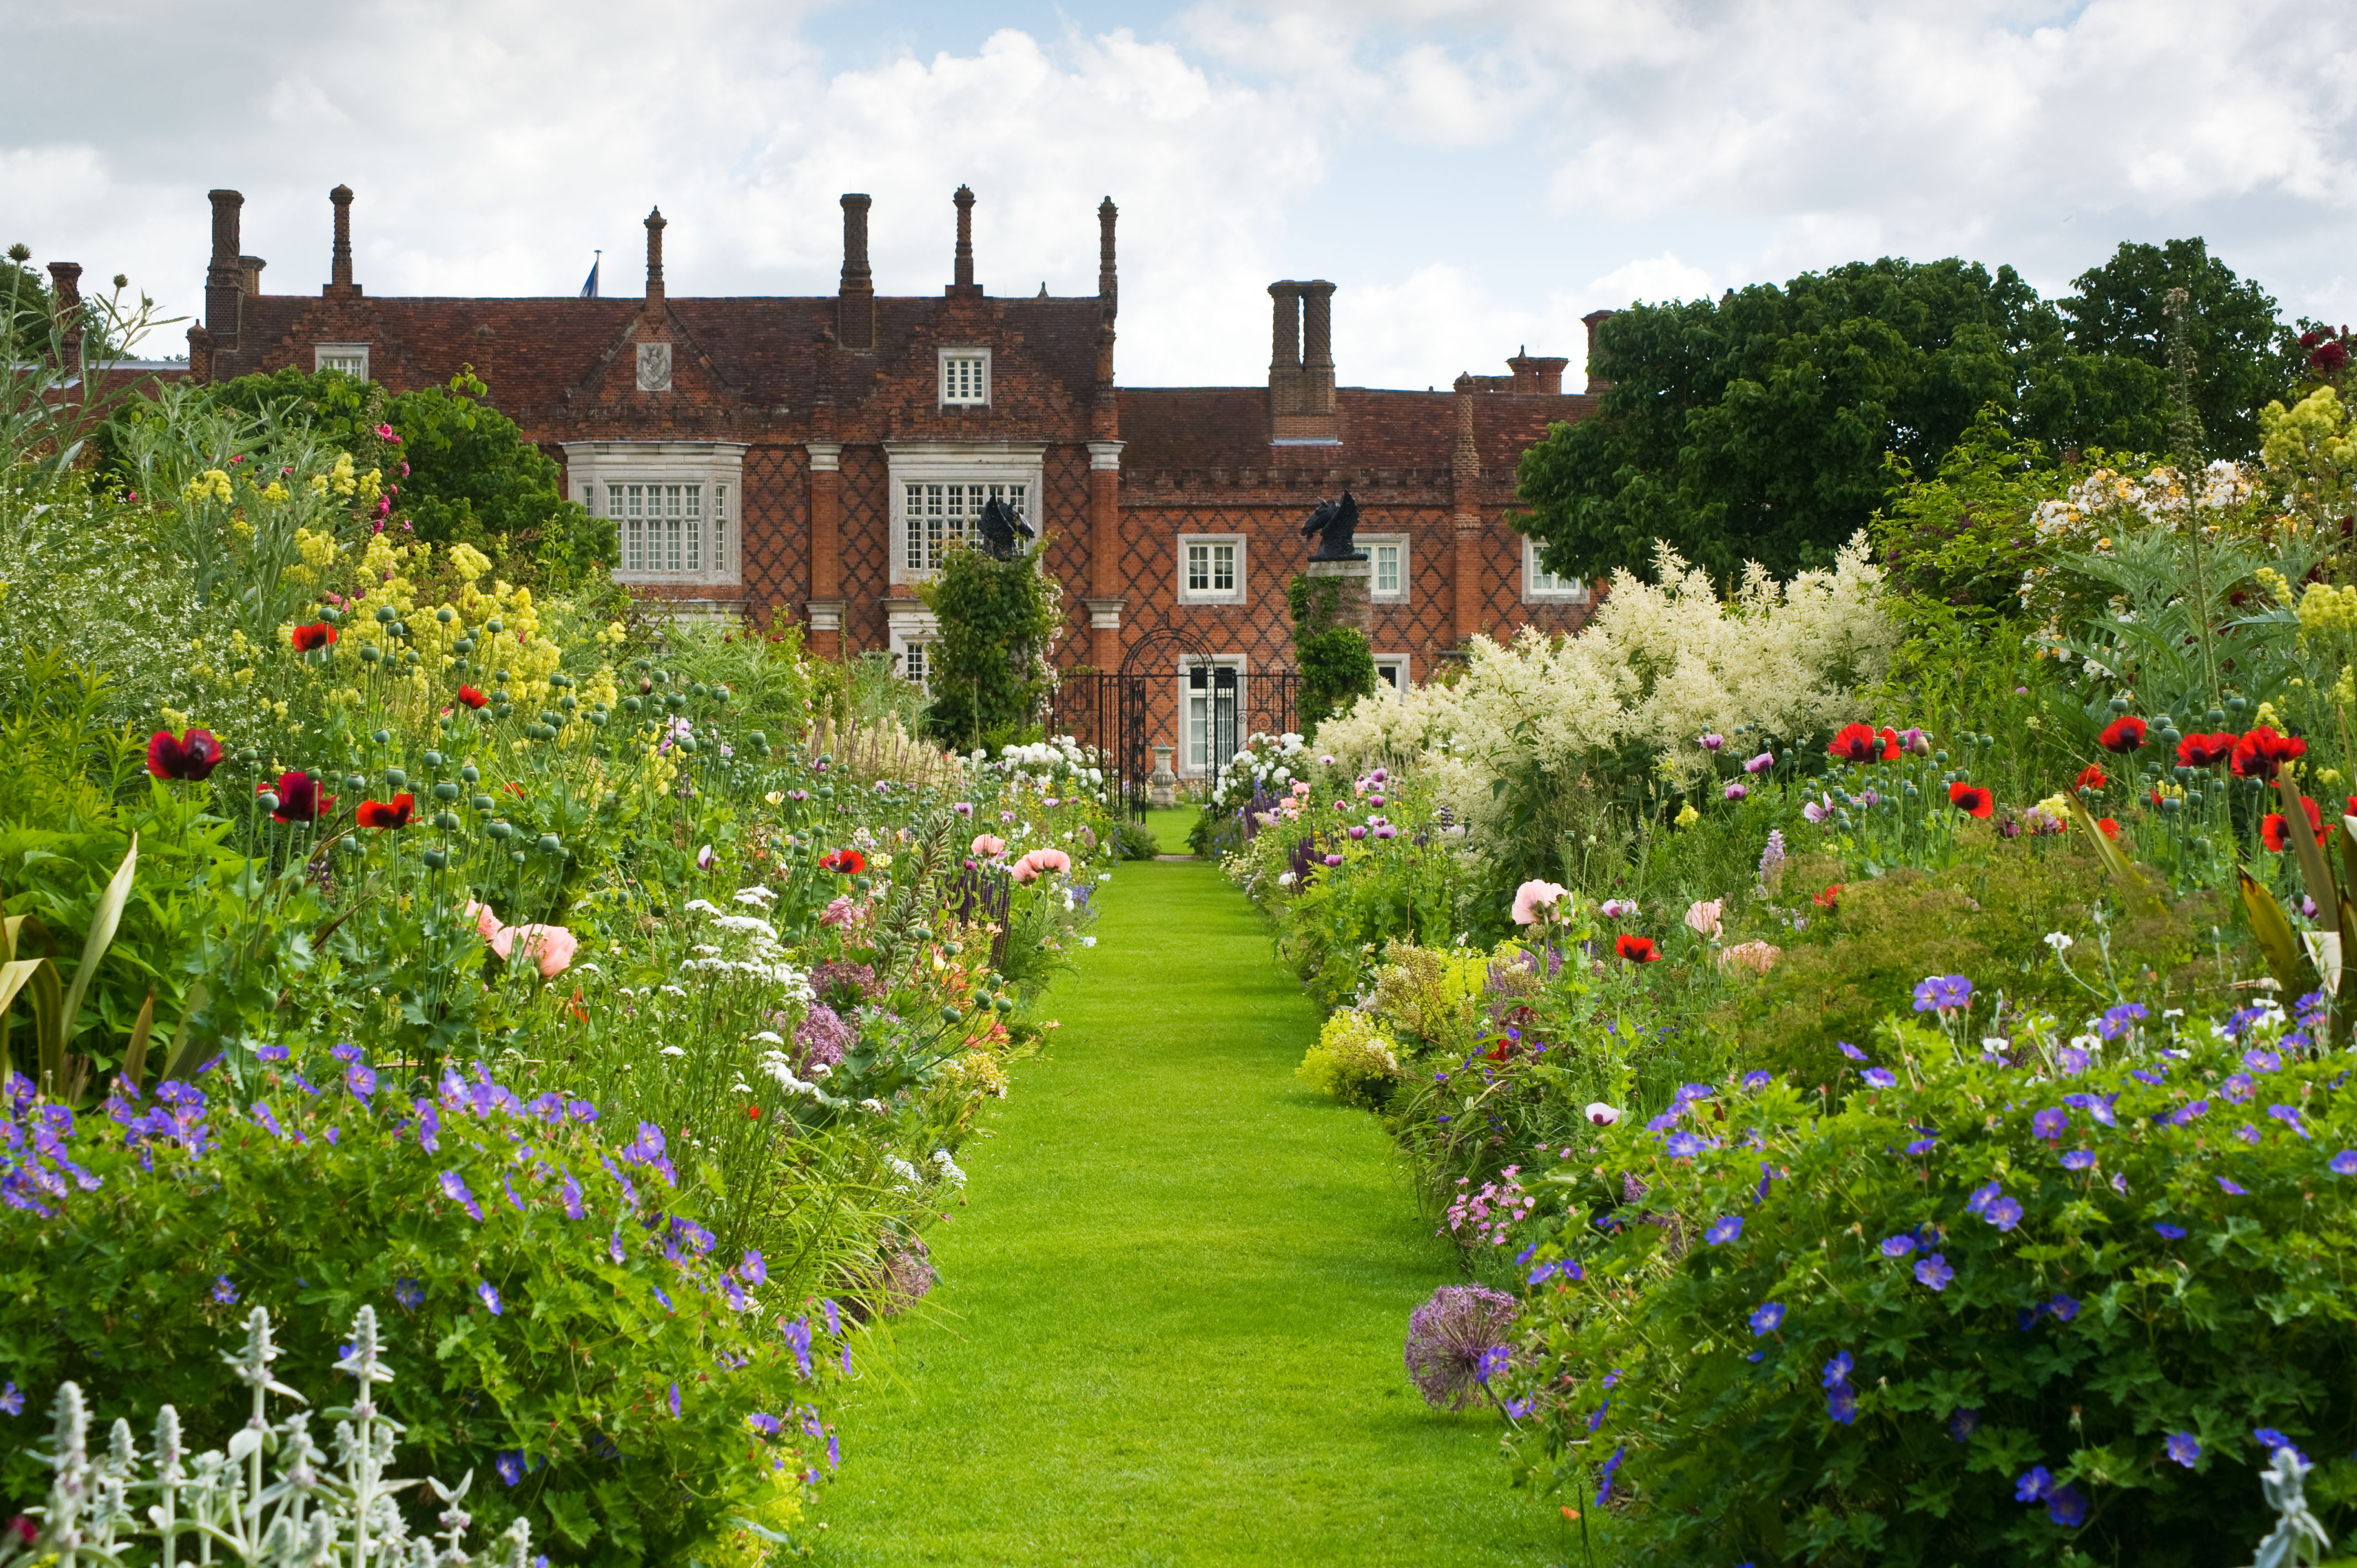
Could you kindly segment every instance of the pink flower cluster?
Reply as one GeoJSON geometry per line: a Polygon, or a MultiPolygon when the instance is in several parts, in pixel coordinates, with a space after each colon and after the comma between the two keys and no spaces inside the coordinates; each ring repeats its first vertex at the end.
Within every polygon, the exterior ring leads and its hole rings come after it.
{"type": "Polygon", "coordinates": [[[474,922],[479,933],[501,960],[513,961],[520,944],[522,961],[535,963],[543,978],[553,978],[569,967],[579,946],[578,939],[565,928],[537,923],[514,927],[503,926],[490,908],[469,900],[462,913],[474,922]]]}

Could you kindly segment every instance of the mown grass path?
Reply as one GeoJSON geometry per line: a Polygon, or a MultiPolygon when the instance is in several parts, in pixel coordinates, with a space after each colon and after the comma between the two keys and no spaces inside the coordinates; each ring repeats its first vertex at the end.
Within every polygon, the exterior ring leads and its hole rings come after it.
{"type": "Polygon", "coordinates": [[[845,1474],[825,1502],[827,1559],[852,1563],[1541,1563],[1562,1557],[1563,1542],[1537,1505],[1503,1486],[1496,1413],[1427,1412],[1403,1375],[1401,1345],[1408,1312],[1452,1271],[1373,1120],[1325,1103],[1291,1077],[1318,1022],[1297,983],[1275,963],[1264,923],[1211,865],[1125,865],[1106,889],[1098,942],[1050,998],[1062,1025],[1047,1059],[1017,1069],[1014,1096],[984,1120],[989,1137],[970,1147],[971,1202],[930,1238],[942,1278],[927,1321],[900,1320],[894,1381],[870,1380],[845,1412],[845,1474]]]}

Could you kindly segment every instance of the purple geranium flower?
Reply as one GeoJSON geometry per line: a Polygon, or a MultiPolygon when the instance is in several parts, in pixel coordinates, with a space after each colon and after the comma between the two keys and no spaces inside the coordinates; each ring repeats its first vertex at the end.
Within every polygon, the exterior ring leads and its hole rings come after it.
{"type": "Polygon", "coordinates": [[[1823,1369],[1822,1385],[1829,1390],[1845,1383],[1855,1365],[1852,1356],[1846,1350],[1842,1350],[1825,1363],[1823,1369]]]}
{"type": "Polygon", "coordinates": [[[1918,1262],[1914,1271],[1917,1281],[1936,1292],[1943,1291],[1954,1276],[1953,1268],[1946,1263],[1943,1254],[1935,1252],[1918,1262]]]}
{"type": "Polygon", "coordinates": [[[1739,1238],[1745,1222],[1740,1216],[1730,1215],[1722,1217],[1711,1224],[1705,1232],[1705,1240],[1711,1245],[1722,1244],[1739,1238]]]}
{"type": "Polygon", "coordinates": [[[2299,1109],[2287,1104],[2275,1104],[2268,1108],[2267,1114],[2271,1117],[2284,1122],[2304,1139],[2311,1136],[2302,1122],[2299,1109]]]}
{"type": "Polygon", "coordinates": [[[2169,1114],[2169,1119],[2172,1125],[2184,1126],[2206,1113],[2210,1107],[2208,1100],[2197,1100],[2189,1102],[2169,1114]]]}
{"type": "Polygon", "coordinates": [[[1945,1012],[1964,1007],[1968,1004],[1973,989],[1972,982],[1961,975],[1928,977],[1914,989],[1914,1010],[1920,1012],[1938,1010],[1945,1012]]]}
{"type": "Polygon", "coordinates": [[[2187,1232],[2183,1228],[2165,1222],[2155,1222],[2153,1228],[2165,1240],[2179,1240],[2186,1236],[2187,1232]]]}
{"type": "Polygon", "coordinates": [[[1888,1069],[1878,1067],[1872,1067],[1864,1070],[1862,1076],[1867,1083],[1879,1089],[1893,1089],[1898,1083],[1897,1076],[1888,1069]]]}
{"type": "Polygon", "coordinates": [[[445,1197],[461,1205],[470,1217],[480,1221],[484,1217],[462,1176],[455,1170],[441,1171],[438,1180],[440,1188],[445,1197]]]}
{"type": "Polygon", "coordinates": [[[2047,1497],[2052,1488],[2051,1474],[2043,1466],[2035,1466],[2017,1479],[2016,1501],[2027,1503],[2039,1501],[2047,1497]]]}
{"type": "Polygon", "coordinates": [[[2169,1435],[2166,1444],[2168,1457],[2188,1468],[2193,1467],[2201,1454],[2201,1445],[2192,1433],[2179,1433],[2169,1435]]]}
{"type": "Polygon", "coordinates": [[[2009,1231],[2018,1225],[2023,1215],[2023,1209],[2018,1201],[2008,1197],[1999,1196],[1989,1202],[1982,1211],[1982,1218],[2001,1231],[2009,1231]]]}
{"type": "Polygon", "coordinates": [[[476,1293],[494,1316],[502,1316],[503,1310],[500,1294],[496,1288],[488,1282],[480,1282],[476,1293]]]}
{"type": "Polygon", "coordinates": [[[1856,1420],[1857,1403],[1855,1391],[1846,1382],[1834,1387],[1827,1393],[1827,1412],[1832,1420],[1842,1424],[1850,1424],[1856,1420]]]}
{"type": "Polygon", "coordinates": [[[2069,1111],[2059,1108],[2049,1108],[2036,1112],[2032,1119],[2033,1136],[2050,1141],[2057,1140],[2069,1126],[2069,1111]]]}
{"type": "Polygon", "coordinates": [[[1916,1237],[1909,1233],[1901,1233],[1886,1238],[1880,1244],[1880,1250],[1886,1257],[1893,1259],[1901,1258],[1915,1251],[1918,1244],[1916,1237]]]}
{"type": "Polygon", "coordinates": [[[2097,1162],[2097,1156],[2091,1151],[2081,1149],[2065,1152],[2061,1157],[2061,1163],[2066,1169],[2082,1170],[2093,1167],[2097,1162]]]}
{"type": "Polygon", "coordinates": [[[2064,1486],[2052,1490],[2046,1498],[2050,1517],[2056,1525],[2067,1528],[2075,1528],[2084,1522],[2087,1507],[2086,1499],[2075,1487],[2064,1486]]]}
{"type": "Polygon", "coordinates": [[[2233,1196],[2246,1196],[2248,1190],[2224,1176],[2219,1176],[2214,1178],[2222,1191],[2233,1196]]]}
{"type": "Polygon", "coordinates": [[[1748,1320],[1755,1337],[1764,1336],[1780,1327],[1787,1310],[1781,1303],[1770,1302],[1756,1308],[1748,1320]]]}
{"type": "Polygon", "coordinates": [[[1868,1059],[1866,1054],[1849,1042],[1837,1040],[1837,1047],[1845,1056],[1855,1061],[1864,1062],[1868,1059]]]}

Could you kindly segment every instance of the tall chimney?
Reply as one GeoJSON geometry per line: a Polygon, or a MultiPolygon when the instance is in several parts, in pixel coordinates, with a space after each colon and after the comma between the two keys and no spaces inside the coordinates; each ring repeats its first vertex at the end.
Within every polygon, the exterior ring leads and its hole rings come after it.
{"type": "Polygon", "coordinates": [[[54,309],[54,328],[59,340],[59,369],[61,378],[79,378],[82,370],[82,313],[78,281],[82,269],[78,263],[54,262],[47,264],[52,280],[54,309]]]}
{"type": "Polygon", "coordinates": [[[1337,285],[1322,279],[1302,284],[1303,309],[1303,395],[1306,413],[1331,414],[1334,408],[1335,371],[1331,349],[1331,300],[1337,285]]]}
{"type": "Polygon", "coordinates": [[[1100,252],[1099,295],[1103,313],[1109,317],[1117,314],[1117,278],[1115,263],[1115,225],[1118,214],[1115,205],[1108,195],[1098,208],[1101,232],[1100,252]]]}
{"type": "Polygon", "coordinates": [[[840,198],[844,214],[844,258],[838,303],[837,340],[845,350],[871,350],[875,342],[874,281],[868,262],[867,222],[872,198],[867,194],[849,193],[840,198]]]}
{"type": "Polygon", "coordinates": [[[1290,280],[1273,283],[1267,288],[1273,301],[1272,334],[1271,388],[1275,391],[1282,374],[1288,389],[1301,369],[1300,328],[1302,284],[1290,280]]]}
{"type": "Polygon", "coordinates": [[[254,255],[241,255],[238,259],[242,293],[248,296],[260,296],[261,275],[267,263],[264,259],[254,255]]]}
{"type": "Polygon", "coordinates": [[[1512,390],[1516,392],[1560,395],[1562,389],[1562,376],[1569,361],[1564,358],[1528,355],[1526,348],[1506,362],[1512,373],[1512,390]]]}
{"type": "Polygon", "coordinates": [[[355,297],[362,291],[354,284],[350,231],[350,207],[354,195],[349,187],[340,184],[328,192],[334,212],[331,264],[331,281],[323,292],[328,297],[355,297]]]}
{"type": "Polygon", "coordinates": [[[1585,392],[1592,396],[1610,389],[1612,382],[1597,375],[1595,368],[1598,359],[1597,334],[1599,325],[1613,315],[1614,311],[1599,309],[1581,317],[1587,331],[1586,378],[1585,392]]]}
{"type": "Polygon", "coordinates": [[[662,231],[667,224],[657,207],[652,209],[644,222],[647,232],[647,271],[645,295],[646,311],[651,317],[660,315],[665,303],[665,290],[662,262],[662,231]]]}
{"type": "Polygon", "coordinates": [[[240,221],[242,196],[235,190],[217,189],[208,193],[212,210],[212,244],[206,282],[206,325],[214,347],[235,347],[240,328],[242,274],[239,262],[241,243],[240,221]]]}
{"type": "Polygon", "coordinates": [[[946,292],[952,297],[980,295],[981,291],[974,283],[972,239],[972,210],[976,199],[969,187],[962,184],[952,197],[957,211],[956,241],[953,262],[953,283],[946,292]]]}

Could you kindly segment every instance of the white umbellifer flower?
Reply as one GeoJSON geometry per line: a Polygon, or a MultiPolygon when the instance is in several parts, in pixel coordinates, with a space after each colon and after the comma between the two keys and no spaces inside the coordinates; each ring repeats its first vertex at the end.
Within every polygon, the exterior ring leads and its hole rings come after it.
{"type": "Polygon", "coordinates": [[[774,890],[765,886],[755,886],[738,889],[734,896],[735,902],[749,905],[765,910],[773,905],[778,896],[774,890]]]}
{"type": "Polygon", "coordinates": [[[955,1185],[963,1187],[967,1179],[966,1174],[954,1162],[948,1151],[944,1149],[937,1149],[931,1157],[942,1176],[955,1185]]]}
{"type": "Polygon", "coordinates": [[[687,1054],[683,1047],[673,1045],[667,1045],[661,1048],[660,1054],[666,1057],[681,1058],[687,1054]]]}
{"type": "Polygon", "coordinates": [[[699,897],[689,901],[683,907],[686,910],[702,912],[716,915],[723,913],[720,909],[706,900],[699,897]]]}
{"type": "Polygon", "coordinates": [[[783,1042],[782,1036],[773,1031],[765,1030],[757,1033],[750,1036],[752,1040],[777,1046],[782,1046],[783,1042]]]}
{"type": "Polygon", "coordinates": [[[893,1190],[898,1191],[912,1190],[922,1179],[917,1168],[909,1163],[897,1156],[888,1156],[886,1163],[895,1174],[899,1175],[904,1180],[896,1184],[893,1190]]]}
{"type": "Polygon", "coordinates": [[[880,1100],[871,1097],[859,1101],[859,1108],[872,1114],[880,1116],[888,1113],[888,1109],[880,1100]]]}

